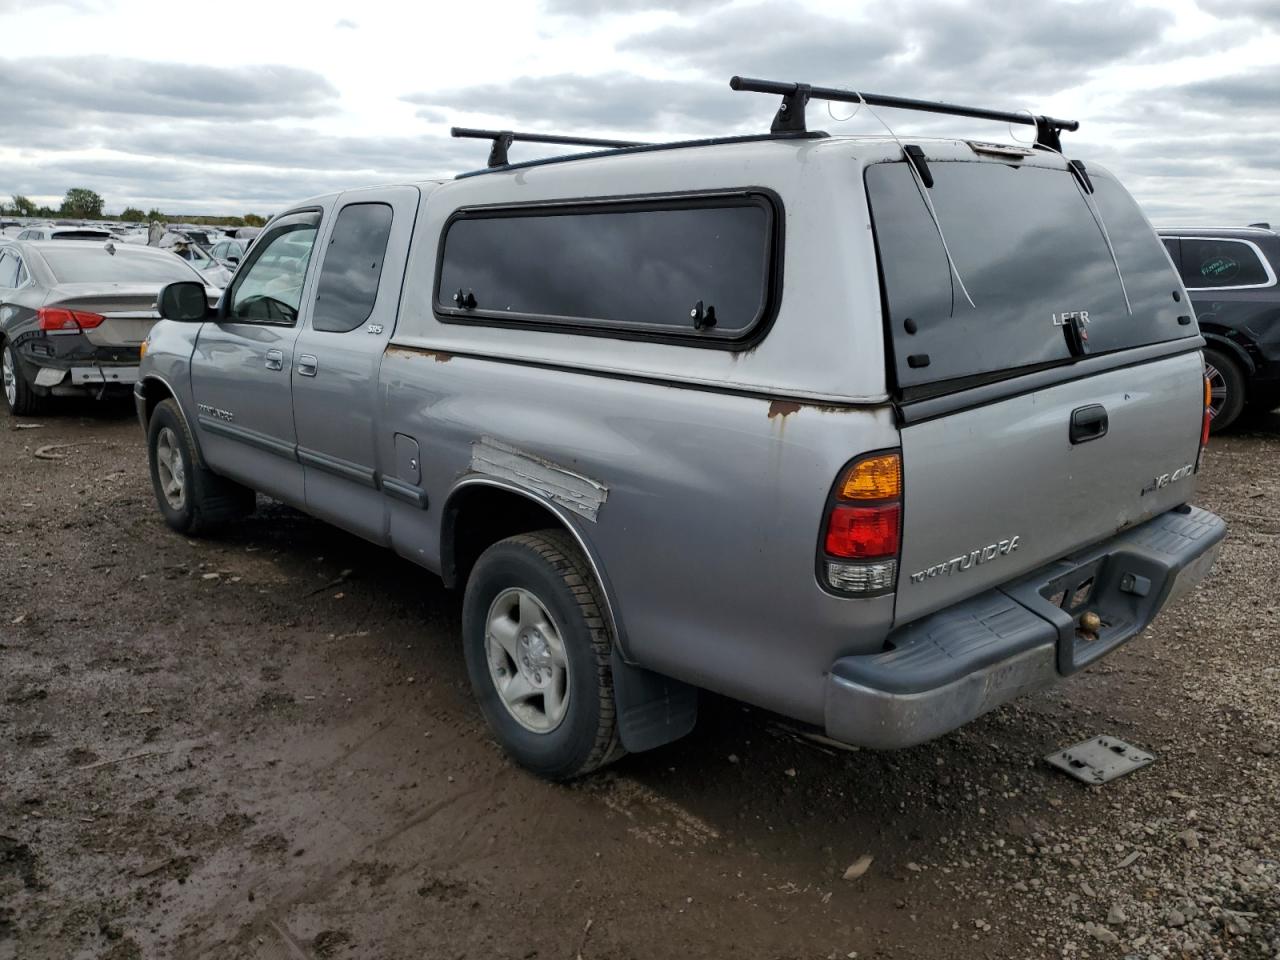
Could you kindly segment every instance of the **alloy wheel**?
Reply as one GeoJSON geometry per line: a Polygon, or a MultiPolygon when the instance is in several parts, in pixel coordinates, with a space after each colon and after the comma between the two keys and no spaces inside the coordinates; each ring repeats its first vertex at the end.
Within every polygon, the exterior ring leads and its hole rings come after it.
{"type": "Polygon", "coordinates": [[[0,362],[0,373],[3,379],[3,390],[8,405],[11,409],[16,406],[17,398],[17,375],[16,364],[13,356],[12,349],[9,345],[5,345],[0,362]]]}
{"type": "Polygon", "coordinates": [[[566,714],[570,697],[570,673],[562,635],[543,603],[528,589],[517,587],[501,591],[491,604],[486,622],[486,655],[491,679],[505,708],[520,725],[530,732],[544,734],[557,729],[566,714]]]}
{"type": "Polygon", "coordinates": [[[179,513],[184,509],[186,496],[185,479],[185,469],[175,433],[171,428],[166,426],[159,431],[156,441],[156,461],[162,494],[171,509],[179,513]]]}
{"type": "Polygon", "coordinates": [[[1205,376],[1208,380],[1210,389],[1209,414],[1211,420],[1215,420],[1221,412],[1227,401],[1228,393],[1226,379],[1220,370],[1213,364],[1206,360],[1204,368],[1205,376]]]}

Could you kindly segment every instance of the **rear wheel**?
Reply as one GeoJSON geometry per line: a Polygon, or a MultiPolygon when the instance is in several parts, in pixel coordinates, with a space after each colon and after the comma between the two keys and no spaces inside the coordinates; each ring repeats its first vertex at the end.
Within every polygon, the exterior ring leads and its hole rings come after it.
{"type": "Polygon", "coordinates": [[[256,496],[252,490],[216,474],[204,467],[195,456],[195,446],[175,401],[167,398],[156,406],[148,425],[148,449],[153,489],[161,512],[167,524],[180,533],[195,534],[252,513],[256,496]]]}
{"type": "Polygon", "coordinates": [[[3,341],[0,351],[0,378],[2,382],[4,399],[9,412],[15,416],[27,416],[37,414],[43,405],[43,398],[37,394],[19,364],[14,349],[10,343],[3,341]]]}
{"type": "Polygon", "coordinates": [[[547,530],[508,538],[488,548],[478,560],[467,582],[463,613],[463,641],[469,677],[480,708],[501,745],[513,759],[535,773],[553,780],[565,780],[590,772],[624,754],[618,740],[610,661],[611,642],[597,583],[576,544],[563,531],[547,530]]]}
{"type": "Polygon", "coordinates": [[[1210,429],[1212,433],[1218,433],[1230,427],[1239,417],[1244,408],[1246,397],[1246,388],[1244,375],[1238,362],[1219,350],[1209,349],[1204,351],[1205,375],[1209,382],[1210,394],[1210,429]]]}

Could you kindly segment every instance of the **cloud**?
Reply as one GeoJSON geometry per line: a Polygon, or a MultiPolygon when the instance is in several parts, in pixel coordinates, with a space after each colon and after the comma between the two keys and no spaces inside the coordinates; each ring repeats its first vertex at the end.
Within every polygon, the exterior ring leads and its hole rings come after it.
{"type": "Polygon", "coordinates": [[[596,76],[586,76],[566,73],[539,77],[521,77],[514,80],[404,96],[403,100],[418,107],[418,116],[434,122],[463,112],[497,117],[504,127],[562,132],[668,130],[694,133],[723,131],[725,126],[741,123],[762,111],[729,91],[726,79],[718,82],[693,76],[686,80],[655,80],[628,73],[617,72],[596,76]]]}
{"type": "Polygon", "coordinates": [[[773,1],[752,6],[724,8],[692,22],[664,26],[625,39],[618,48],[724,78],[737,74],[848,87],[860,85],[884,92],[954,100],[976,96],[989,103],[993,92],[1050,94],[1079,84],[1090,72],[1128,57],[1157,43],[1174,18],[1167,11],[1117,0],[1078,0],[1072,3],[1028,4],[1018,0],[992,0],[965,6],[944,0],[908,0],[895,6],[893,19],[880,17],[875,6],[853,20],[816,14],[792,2],[773,1]]]}
{"type": "MultiPolygon", "coordinates": [[[[407,93],[377,121],[343,111],[371,107],[367,91],[344,79],[342,95],[322,73],[303,68],[308,52],[281,51],[294,66],[225,67],[106,56],[0,58],[0,191],[60,196],[69,185],[83,183],[104,193],[111,207],[157,204],[192,211],[255,209],[265,213],[310,194],[363,184],[446,175],[483,165],[488,144],[448,139],[448,123],[660,140],[766,131],[779,99],[727,89],[734,73],[1015,110],[1024,106],[1082,120],[1082,131],[1064,137],[1068,153],[1112,168],[1156,220],[1280,220],[1276,133],[1280,125],[1280,67],[1242,68],[1280,25],[1280,0],[1195,0],[1200,9],[1145,0],[1062,0],[1040,5],[1018,0],[900,0],[890,8],[872,1],[814,9],[789,0],[545,0],[538,8],[550,31],[591,46],[590,54],[541,68],[543,47],[513,52],[496,42],[492,63],[475,62],[382,94],[407,93]],[[418,122],[405,130],[408,103],[418,122]]],[[[887,110],[881,114],[900,134],[1008,138],[1003,125],[887,110]]],[[[0,0],[7,29],[35,4],[100,13],[111,0],[0,0]]],[[[829,119],[822,103],[808,111],[809,127],[837,133],[884,133],[867,113],[844,125],[829,119]]],[[[372,38],[384,25],[342,18],[324,22],[372,38]]],[[[554,147],[515,145],[513,160],[548,155],[554,147]]],[[[218,62],[216,51],[190,57],[218,62]]]]}
{"type": "Polygon", "coordinates": [[[0,0],[0,15],[11,13],[43,8],[63,8],[94,13],[105,13],[113,6],[112,0],[0,0]]]}
{"type": "Polygon", "coordinates": [[[1167,98],[1189,107],[1217,112],[1247,109],[1255,118],[1259,110],[1280,120],[1280,65],[1252,70],[1247,73],[1232,74],[1176,87],[1166,93],[1167,98]]]}
{"type": "Polygon", "coordinates": [[[1280,26],[1280,5],[1273,0],[1198,0],[1198,4],[1202,9],[1216,17],[1234,19],[1248,19],[1280,26]]]}
{"type": "Polygon", "coordinates": [[[268,64],[242,69],[108,57],[0,59],[0,88],[6,92],[0,103],[0,123],[9,135],[11,123],[33,117],[55,126],[74,126],[88,117],[120,116],[125,117],[239,119],[315,116],[333,107],[338,91],[320,74],[298,68],[268,64]]]}
{"type": "MultiPolygon", "coordinates": [[[[140,158],[196,159],[210,163],[344,174],[347,186],[356,186],[372,178],[414,180],[446,176],[483,164],[484,157],[474,144],[431,134],[371,138],[328,135],[304,128],[282,129],[279,125],[262,121],[247,123],[217,123],[191,122],[144,130],[114,145],[117,151],[140,158]]],[[[237,174],[247,180],[255,180],[259,174],[257,170],[237,174]]]]}
{"type": "Polygon", "coordinates": [[[594,17],[602,14],[625,13],[659,10],[681,13],[696,12],[726,3],[729,0],[547,0],[544,8],[548,13],[583,17],[594,17]]]}
{"type": "Polygon", "coordinates": [[[307,197],[352,187],[351,179],[345,173],[328,171],[260,170],[247,178],[242,172],[184,160],[154,160],[129,156],[106,158],[70,158],[60,161],[25,161],[6,165],[4,193],[14,192],[32,196],[61,196],[70,185],[87,185],[108,198],[108,210],[118,210],[127,204],[148,208],[156,204],[169,213],[215,213],[272,212],[307,197]]]}

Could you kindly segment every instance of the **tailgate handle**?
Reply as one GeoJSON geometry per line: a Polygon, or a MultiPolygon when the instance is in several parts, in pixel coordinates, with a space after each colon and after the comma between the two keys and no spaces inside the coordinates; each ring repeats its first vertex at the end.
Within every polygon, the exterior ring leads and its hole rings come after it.
{"type": "Polygon", "coordinates": [[[1093,404],[1075,409],[1071,416],[1069,435],[1071,444],[1077,444],[1100,438],[1106,435],[1109,424],[1107,411],[1101,404],[1093,404]]]}

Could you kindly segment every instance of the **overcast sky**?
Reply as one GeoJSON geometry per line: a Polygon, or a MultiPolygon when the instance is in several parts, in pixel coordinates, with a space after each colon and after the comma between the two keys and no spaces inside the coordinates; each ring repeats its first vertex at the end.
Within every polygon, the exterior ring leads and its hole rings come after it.
{"type": "MultiPolygon", "coordinates": [[[[727,80],[734,73],[1010,109],[1027,109],[1081,121],[1081,130],[1064,138],[1067,154],[1104,164],[1117,173],[1157,223],[1280,222],[1280,0],[900,0],[550,0],[425,3],[233,0],[201,5],[163,0],[0,0],[0,197],[15,192],[53,203],[72,185],[97,189],[112,212],[131,205],[177,213],[272,213],[311,194],[370,183],[438,177],[484,165],[486,144],[448,138],[450,124],[494,126],[641,139],[672,139],[767,130],[777,98],[729,91],[727,80]]],[[[879,112],[897,131],[1010,140],[1008,126],[977,121],[925,119],[888,110],[879,112]]],[[[884,133],[867,112],[842,123],[814,102],[809,125],[836,133],[884,133]]],[[[513,147],[513,158],[533,158],[540,147],[513,147]]]]}

